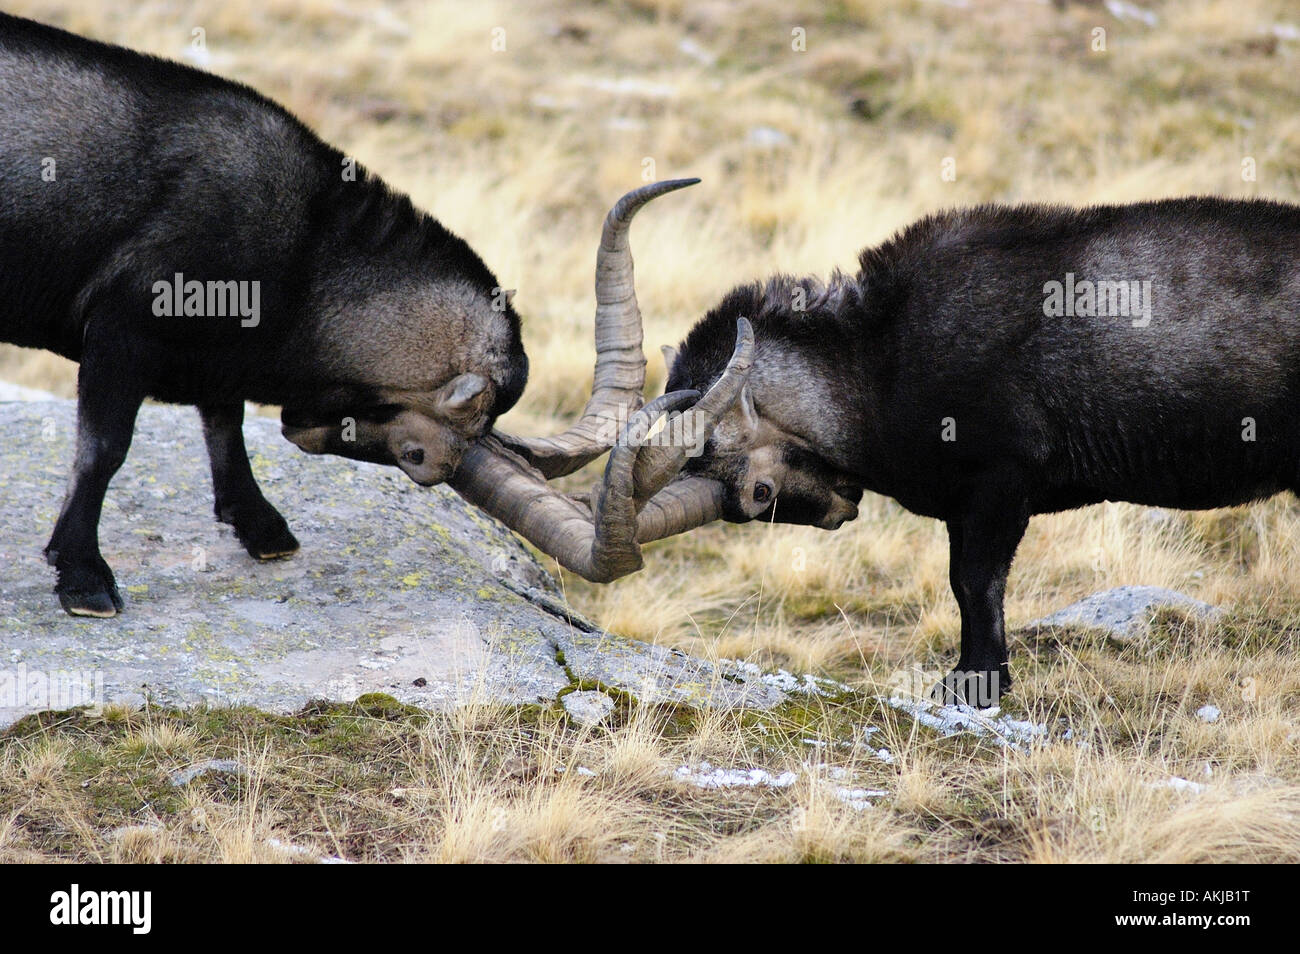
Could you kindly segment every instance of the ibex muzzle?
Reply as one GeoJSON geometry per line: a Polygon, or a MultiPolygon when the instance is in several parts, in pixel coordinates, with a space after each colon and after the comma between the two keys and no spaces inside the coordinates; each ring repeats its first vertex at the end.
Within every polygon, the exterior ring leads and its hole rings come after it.
{"type": "Polygon", "coordinates": [[[408,402],[424,410],[416,410],[397,402],[378,409],[358,412],[361,417],[343,416],[326,423],[307,423],[308,415],[287,408],[282,412],[282,435],[307,453],[334,455],[399,467],[416,483],[427,487],[446,481],[459,466],[470,441],[482,435],[487,426],[491,386],[485,378],[473,373],[459,376],[430,396],[383,393],[385,399],[408,402]]]}

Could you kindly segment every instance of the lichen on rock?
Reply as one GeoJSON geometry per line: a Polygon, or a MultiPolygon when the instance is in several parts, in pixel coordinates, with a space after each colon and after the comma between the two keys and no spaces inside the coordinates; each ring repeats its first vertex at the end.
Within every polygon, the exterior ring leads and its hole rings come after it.
{"type": "Polygon", "coordinates": [[[301,453],[281,438],[276,421],[251,415],[245,425],[246,443],[265,494],[285,515],[303,547],[289,560],[261,563],[250,560],[229,529],[212,517],[211,486],[198,417],[191,408],[149,405],[141,411],[129,457],[110,487],[100,527],[101,548],[128,600],[124,614],[109,621],[64,616],[52,591],[54,575],[41,553],[59,511],[75,440],[76,405],[63,400],[0,404],[0,727],[36,710],[149,699],[168,704],[244,704],[291,713],[313,698],[345,702],[371,692],[384,692],[407,704],[437,708],[473,699],[512,705],[552,701],[572,686],[598,685],[652,701],[694,705],[775,705],[785,694],[758,678],[723,677],[710,663],[602,631],[569,609],[553,579],[517,537],[444,487],[418,488],[396,469],[301,453]]]}

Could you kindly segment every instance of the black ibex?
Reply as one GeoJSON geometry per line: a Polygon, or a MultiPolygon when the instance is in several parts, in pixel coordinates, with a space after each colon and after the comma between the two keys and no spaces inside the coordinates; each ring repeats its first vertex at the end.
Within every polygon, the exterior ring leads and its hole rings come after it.
{"type": "Polygon", "coordinates": [[[988,704],[1010,685],[1003,617],[1004,588],[1012,559],[1031,516],[1111,500],[1186,509],[1235,505],[1300,487],[1300,207],[1276,202],[1197,198],[1089,208],[987,206],[928,217],[860,256],[860,272],[822,282],[784,277],[735,289],[692,330],[670,363],[669,389],[705,388],[724,372],[738,315],[752,319],[756,340],[752,370],[739,402],[725,415],[689,471],[725,486],[709,518],[807,523],[832,530],[855,515],[864,489],[890,496],[914,513],[945,520],[950,543],[950,582],[961,612],[961,655],[943,696],[988,704]]]}
{"type": "MultiPolygon", "coordinates": [[[[624,198],[607,220],[598,263],[596,387],[588,413],[572,431],[553,439],[481,438],[518,399],[528,376],[518,317],[492,273],[465,243],[253,90],[196,70],[0,13],[0,341],[50,350],[79,362],[78,442],[71,484],[46,554],[57,570],[56,594],[71,614],[108,617],[124,608],[112,572],[99,553],[98,524],[106,488],[128,453],[138,408],[146,397],[198,406],[210,456],[217,518],[230,524],[249,553],[260,560],[288,555],[299,547],[281,515],[265,500],[250,470],[241,429],[245,400],[282,406],[286,436],[305,449],[394,464],[422,485],[447,480],[460,466],[455,485],[588,576],[609,578],[640,566],[635,539],[636,519],[665,533],[686,525],[713,484],[679,486],[647,508],[648,491],[666,483],[685,458],[675,450],[620,448],[591,509],[546,490],[544,477],[573,470],[609,449],[619,433],[608,426],[640,407],[644,363],[626,234],[629,219],[645,201],[695,180],[655,184],[624,198]]],[[[733,376],[692,414],[715,416],[739,392],[733,376]]],[[[692,398],[681,394],[642,413],[633,423],[692,398]]]]}

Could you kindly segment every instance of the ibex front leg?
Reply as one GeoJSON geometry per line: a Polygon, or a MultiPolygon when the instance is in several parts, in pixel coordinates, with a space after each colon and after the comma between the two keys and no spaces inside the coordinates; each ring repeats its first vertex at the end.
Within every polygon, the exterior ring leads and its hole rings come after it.
{"type": "Polygon", "coordinates": [[[288,556],[297,551],[299,545],[281,514],[264,497],[251,470],[242,432],[244,406],[242,402],[199,407],[210,461],[214,492],[214,512],[217,519],[232,526],[238,539],[252,557],[259,560],[267,560],[288,556]]]}

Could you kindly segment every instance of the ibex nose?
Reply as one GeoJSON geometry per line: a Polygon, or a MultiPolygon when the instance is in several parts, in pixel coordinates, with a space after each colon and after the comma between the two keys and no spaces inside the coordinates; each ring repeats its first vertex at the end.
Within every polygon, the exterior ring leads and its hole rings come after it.
{"type": "Polygon", "coordinates": [[[845,523],[856,518],[858,514],[858,506],[848,501],[838,497],[833,502],[830,509],[817,526],[822,529],[833,531],[838,529],[845,523]]]}

